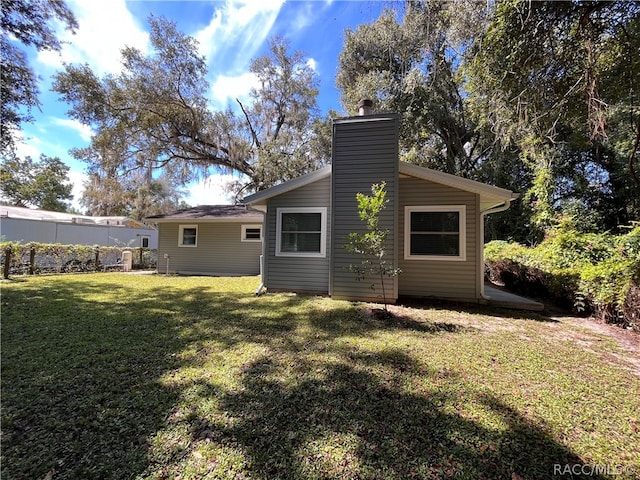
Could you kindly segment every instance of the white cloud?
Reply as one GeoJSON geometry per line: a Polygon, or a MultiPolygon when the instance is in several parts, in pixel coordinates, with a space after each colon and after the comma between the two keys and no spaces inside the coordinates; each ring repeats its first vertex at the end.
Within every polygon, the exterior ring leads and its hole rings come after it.
{"type": "Polygon", "coordinates": [[[226,188],[229,183],[238,179],[238,175],[224,174],[212,175],[202,181],[192,184],[189,188],[189,195],[186,199],[186,202],[193,206],[202,205],[207,205],[230,204],[232,200],[232,196],[226,193],[226,188]]]}
{"type": "Polygon", "coordinates": [[[296,14],[290,26],[290,28],[297,32],[304,30],[313,23],[314,19],[313,5],[310,3],[301,3],[296,11],[296,14]]]}
{"type": "Polygon", "coordinates": [[[229,105],[236,109],[235,98],[246,100],[251,88],[258,86],[255,76],[249,72],[250,63],[263,46],[277,18],[284,1],[280,0],[253,1],[249,0],[242,1],[228,0],[215,10],[208,25],[193,35],[199,42],[200,54],[206,57],[210,72],[211,92],[211,100],[215,107],[222,109],[229,105]]]}
{"type": "Polygon", "coordinates": [[[15,133],[16,145],[16,153],[18,157],[22,158],[29,157],[34,160],[38,160],[41,153],[41,147],[42,141],[37,137],[30,137],[28,140],[24,138],[24,131],[19,131],[15,133]]]}
{"type": "Polygon", "coordinates": [[[209,64],[219,65],[219,57],[228,55],[228,49],[232,47],[235,57],[231,63],[226,65],[226,69],[246,69],[252,57],[263,44],[273,25],[284,2],[283,0],[241,1],[227,0],[221,7],[215,10],[210,22],[205,28],[194,34],[200,45],[200,53],[206,57],[209,64]]]}
{"type": "Polygon", "coordinates": [[[68,175],[67,175],[70,181],[73,185],[72,191],[73,199],[71,203],[75,209],[82,210],[82,208],[80,204],[80,200],[85,187],[83,186],[88,179],[88,177],[85,173],[77,171],[69,171],[68,175]]]}
{"type": "Polygon", "coordinates": [[[317,73],[318,73],[317,62],[314,58],[309,58],[308,60],[307,58],[306,64],[310,69],[317,73]]]}
{"type": "Polygon", "coordinates": [[[88,63],[92,70],[99,76],[109,73],[119,72],[121,68],[120,59],[120,50],[126,45],[138,48],[145,53],[149,47],[149,34],[139,27],[126,6],[125,0],[68,0],[67,4],[72,10],[78,22],[78,28],[75,35],[65,30],[61,24],[58,33],[58,37],[61,41],[65,42],[60,53],[45,51],[38,53],[38,61],[57,69],[61,68],[63,63],[88,63]]]}
{"type": "Polygon", "coordinates": [[[259,86],[257,77],[253,73],[247,72],[237,76],[229,76],[221,75],[217,77],[211,88],[212,100],[215,106],[221,109],[225,108],[229,102],[235,107],[237,106],[235,99],[239,99],[242,103],[246,105],[250,90],[259,86]]]}
{"type": "Polygon", "coordinates": [[[89,126],[82,123],[76,120],[59,118],[52,118],[52,122],[57,125],[69,128],[73,130],[78,133],[82,140],[86,142],[90,142],[93,135],[93,131],[89,126]]]}

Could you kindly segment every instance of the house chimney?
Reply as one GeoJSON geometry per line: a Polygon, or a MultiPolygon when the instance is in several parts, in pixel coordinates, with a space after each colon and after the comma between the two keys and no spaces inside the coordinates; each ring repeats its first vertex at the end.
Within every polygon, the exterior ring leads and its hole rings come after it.
{"type": "MultiPolygon", "coordinates": [[[[398,227],[400,212],[404,211],[399,202],[399,154],[398,137],[400,116],[396,114],[373,113],[371,100],[367,99],[358,103],[360,115],[333,120],[330,209],[331,213],[331,233],[329,246],[330,256],[329,293],[335,298],[368,299],[376,298],[377,293],[372,295],[369,281],[356,282],[350,267],[358,258],[344,248],[350,232],[363,232],[364,228],[360,219],[356,198],[358,193],[370,192],[373,184],[385,182],[388,205],[379,219],[381,228],[395,233],[389,235],[385,244],[385,261],[395,266],[399,260],[399,236],[405,233],[398,227]]],[[[393,292],[393,300],[397,295],[397,277],[383,281],[393,292]]],[[[378,279],[375,284],[375,292],[380,292],[381,284],[378,279]]]]}
{"type": "Polygon", "coordinates": [[[370,115],[372,112],[372,108],[373,104],[372,100],[368,99],[364,99],[359,102],[358,106],[359,110],[359,116],[361,116],[370,115]]]}

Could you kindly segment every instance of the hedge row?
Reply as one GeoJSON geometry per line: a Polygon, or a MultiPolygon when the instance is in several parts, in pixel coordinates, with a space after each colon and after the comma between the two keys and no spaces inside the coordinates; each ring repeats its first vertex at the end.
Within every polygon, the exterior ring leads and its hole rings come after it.
{"type": "Polygon", "coordinates": [[[8,256],[10,260],[8,270],[10,274],[83,272],[84,271],[101,271],[106,266],[117,264],[122,257],[122,253],[127,250],[132,251],[134,268],[150,268],[156,265],[157,250],[123,247],[53,244],[49,244],[33,242],[26,243],[12,242],[0,242],[0,249],[2,260],[2,270],[5,271],[5,264],[8,256]]]}
{"type": "Polygon", "coordinates": [[[490,242],[485,249],[486,272],[490,280],[503,283],[506,287],[516,292],[551,300],[558,306],[593,315],[602,320],[640,331],[640,223],[636,223],[625,235],[581,233],[567,226],[561,226],[550,232],[541,244],[535,247],[526,247],[520,244],[497,241],[490,242]]]}

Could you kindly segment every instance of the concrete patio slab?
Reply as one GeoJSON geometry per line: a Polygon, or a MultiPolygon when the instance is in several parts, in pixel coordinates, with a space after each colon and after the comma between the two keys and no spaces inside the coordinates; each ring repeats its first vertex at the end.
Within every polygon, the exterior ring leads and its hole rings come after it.
{"type": "Polygon", "coordinates": [[[511,293],[494,287],[489,285],[485,284],[485,295],[488,300],[488,304],[492,306],[509,308],[521,310],[541,311],[545,308],[543,304],[527,298],[520,296],[511,293]]]}

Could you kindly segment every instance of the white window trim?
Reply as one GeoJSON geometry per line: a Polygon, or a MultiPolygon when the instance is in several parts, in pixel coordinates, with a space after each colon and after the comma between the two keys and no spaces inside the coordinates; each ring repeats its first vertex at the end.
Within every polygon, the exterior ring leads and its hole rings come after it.
{"type": "Polygon", "coordinates": [[[179,247],[190,248],[195,248],[197,247],[198,239],[198,225],[179,225],[178,234],[178,245],[179,247]],[[196,232],[196,241],[194,245],[183,244],[184,234],[184,230],[189,228],[195,228],[196,232]]]}
{"type": "Polygon", "coordinates": [[[326,257],[326,238],[327,228],[326,224],[327,214],[327,207],[292,207],[290,208],[276,208],[276,248],[275,255],[285,257],[318,257],[322,258],[326,257]],[[281,246],[282,220],[282,214],[287,213],[321,213],[320,252],[281,252],[281,246]]]}
{"type": "Polygon", "coordinates": [[[404,260],[410,260],[435,261],[466,261],[466,205],[440,205],[436,206],[405,206],[404,213],[404,260]],[[459,212],[459,247],[460,255],[456,256],[430,255],[411,255],[411,212],[459,212]]]}
{"type": "Polygon", "coordinates": [[[262,240],[262,225],[258,224],[243,224],[241,227],[241,241],[244,242],[261,242],[262,240]],[[246,237],[246,233],[247,229],[259,229],[260,233],[260,238],[258,239],[250,239],[246,237]]]}

